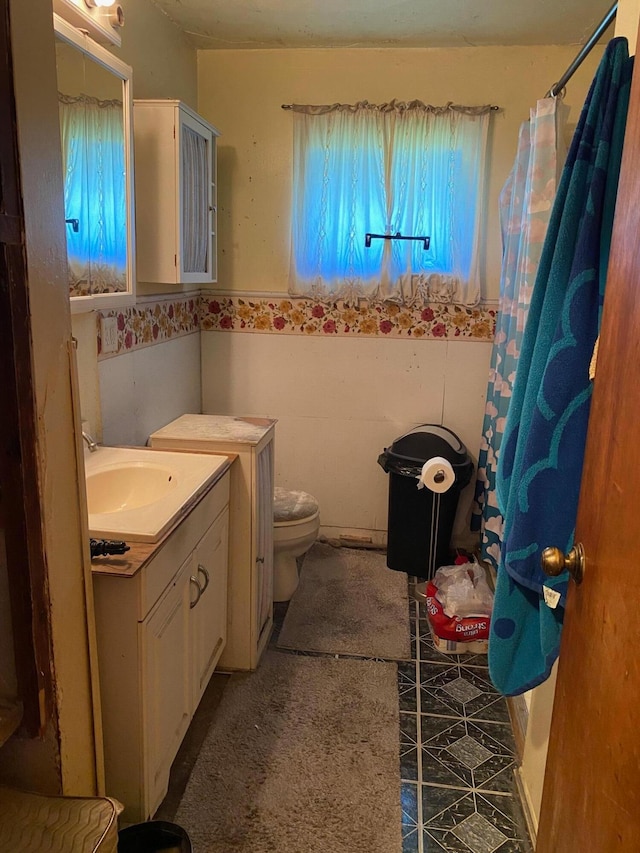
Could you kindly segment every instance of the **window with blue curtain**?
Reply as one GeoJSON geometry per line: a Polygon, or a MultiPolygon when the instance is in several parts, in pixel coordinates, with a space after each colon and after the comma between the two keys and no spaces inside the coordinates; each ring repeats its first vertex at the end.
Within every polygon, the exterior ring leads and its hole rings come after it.
{"type": "Polygon", "coordinates": [[[390,300],[410,304],[434,301],[474,305],[480,300],[480,238],[488,123],[491,107],[429,106],[417,101],[408,103],[396,102],[377,106],[366,103],[312,107],[294,106],[294,138],[290,293],[320,300],[390,300]],[[369,248],[365,244],[366,233],[430,237],[426,251],[422,241],[372,239],[369,248]]]}
{"type": "Polygon", "coordinates": [[[64,183],[64,194],[70,293],[74,295],[125,291],[126,287],[127,250],[125,158],[122,102],[117,100],[101,100],[87,95],[69,96],[59,93],[59,103],[64,183]]]}

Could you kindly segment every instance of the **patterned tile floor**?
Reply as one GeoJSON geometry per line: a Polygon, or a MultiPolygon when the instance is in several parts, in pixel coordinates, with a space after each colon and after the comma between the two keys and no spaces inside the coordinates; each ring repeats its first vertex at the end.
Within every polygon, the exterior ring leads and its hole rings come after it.
{"type": "MultiPolygon", "coordinates": [[[[496,693],[489,680],[486,655],[444,655],[433,648],[424,603],[413,600],[411,582],[409,612],[412,640],[412,660],[398,662],[398,680],[400,719],[400,756],[403,853],[532,853],[520,806],[513,787],[514,745],[505,700],[496,693]]],[[[211,681],[172,768],[168,795],[156,815],[156,819],[173,820],[200,748],[224,691],[228,676],[216,674],[211,681]]],[[[270,642],[271,648],[276,646],[288,604],[276,604],[274,608],[274,629],[270,642]]],[[[290,652],[315,655],[320,653],[290,652]]]]}
{"type": "Polygon", "coordinates": [[[412,640],[412,661],[398,663],[400,718],[403,853],[530,853],[531,849],[519,801],[514,790],[515,746],[505,700],[494,689],[489,679],[486,655],[445,655],[434,649],[424,603],[412,599],[410,582],[410,617],[412,640]]]}

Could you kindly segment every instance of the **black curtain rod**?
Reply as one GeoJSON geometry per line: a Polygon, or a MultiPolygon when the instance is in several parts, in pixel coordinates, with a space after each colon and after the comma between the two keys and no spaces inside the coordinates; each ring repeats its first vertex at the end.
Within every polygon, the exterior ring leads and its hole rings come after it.
{"type": "Polygon", "coordinates": [[[559,80],[550,88],[544,97],[558,97],[568,82],[612,22],[616,16],[619,2],[615,2],[611,7],[573,61],[559,80]]]}

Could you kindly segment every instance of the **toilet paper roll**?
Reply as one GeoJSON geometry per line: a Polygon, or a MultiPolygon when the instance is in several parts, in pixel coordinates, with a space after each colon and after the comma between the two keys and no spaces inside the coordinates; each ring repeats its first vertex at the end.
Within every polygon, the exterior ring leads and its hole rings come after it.
{"type": "Polygon", "coordinates": [[[417,488],[428,487],[432,492],[439,493],[443,493],[450,489],[455,481],[455,474],[451,463],[443,457],[433,457],[425,462],[422,467],[421,474],[417,477],[418,481],[417,488]]]}

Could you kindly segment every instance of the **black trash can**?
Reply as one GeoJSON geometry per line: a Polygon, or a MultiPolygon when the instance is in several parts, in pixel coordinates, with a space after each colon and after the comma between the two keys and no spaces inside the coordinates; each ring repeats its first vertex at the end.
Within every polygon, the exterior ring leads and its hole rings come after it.
{"type": "Polygon", "coordinates": [[[192,853],[192,846],[187,832],[177,824],[165,821],[148,821],[143,823],[135,824],[120,830],[118,834],[118,853],[192,853]]]}
{"type": "Polygon", "coordinates": [[[461,489],[470,482],[474,467],[465,447],[456,434],[447,428],[436,424],[424,424],[396,439],[378,458],[378,462],[389,475],[387,566],[393,570],[402,571],[422,579],[432,578],[437,568],[450,562],[450,541],[461,489]],[[443,457],[452,465],[456,480],[447,491],[438,494],[427,488],[418,489],[418,478],[425,462],[434,457],[443,457]]]}

